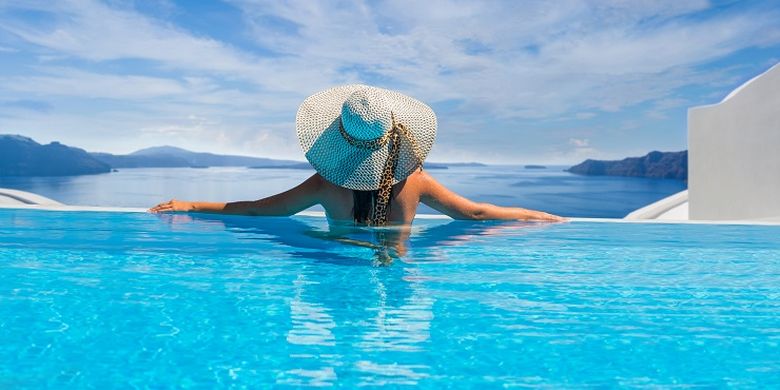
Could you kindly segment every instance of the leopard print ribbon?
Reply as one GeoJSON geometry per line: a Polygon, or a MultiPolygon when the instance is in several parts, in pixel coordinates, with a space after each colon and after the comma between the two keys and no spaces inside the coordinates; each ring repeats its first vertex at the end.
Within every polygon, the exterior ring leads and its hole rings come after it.
{"type": "Polygon", "coordinates": [[[375,139],[369,140],[363,140],[357,139],[348,134],[340,122],[339,129],[340,133],[350,145],[363,149],[377,150],[390,143],[390,149],[389,154],[384,166],[378,189],[378,197],[374,207],[372,216],[368,221],[368,225],[373,226],[386,226],[388,219],[388,206],[392,191],[392,183],[395,171],[397,167],[400,153],[400,145],[401,137],[406,138],[411,145],[413,154],[417,161],[417,168],[422,166],[423,159],[416,141],[406,126],[396,121],[395,116],[391,113],[392,123],[392,127],[390,131],[375,139]]]}

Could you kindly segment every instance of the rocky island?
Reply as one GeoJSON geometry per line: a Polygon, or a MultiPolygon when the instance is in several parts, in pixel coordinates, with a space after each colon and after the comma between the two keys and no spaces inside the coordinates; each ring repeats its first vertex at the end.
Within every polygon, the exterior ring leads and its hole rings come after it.
{"type": "Polygon", "coordinates": [[[16,135],[0,135],[0,176],[62,176],[105,173],[110,172],[111,166],[93,157],[89,153],[82,149],[67,146],[57,142],[42,145],[27,137],[16,135]]]}
{"type": "Polygon", "coordinates": [[[220,155],[211,153],[195,152],[172,146],[158,146],[139,150],[126,155],[117,155],[106,153],[90,153],[93,157],[106,163],[115,168],[140,168],[163,167],[181,167],[202,168],[216,166],[243,166],[255,168],[267,168],[300,167],[307,163],[296,161],[232,155],[220,155]]]}
{"type": "MultiPolygon", "coordinates": [[[[280,169],[312,169],[308,162],[235,155],[223,155],[201,152],[195,152],[172,146],[159,146],[142,149],[128,154],[116,154],[97,152],[88,152],[82,149],[64,145],[58,142],[42,145],[27,137],[16,135],[0,135],[0,176],[61,176],[115,172],[117,168],[175,168],[244,167],[255,169],[275,168],[280,169]]],[[[480,167],[485,165],[480,163],[442,163],[426,162],[425,169],[447,169],[451,166],[464,167],[480,167]]]]}
{"type": "Polygon", "coordinates": [[[638,177],[672,179],[681,180],[687,180],[688,167],[687,150],[678,152],[665,152],[653,151],[642,157],[632,157],[621,160],[614,161],[594,160],[589,159],[579,164],[565,170],[576,174],[589,175],[628,176],[638,177]]]}

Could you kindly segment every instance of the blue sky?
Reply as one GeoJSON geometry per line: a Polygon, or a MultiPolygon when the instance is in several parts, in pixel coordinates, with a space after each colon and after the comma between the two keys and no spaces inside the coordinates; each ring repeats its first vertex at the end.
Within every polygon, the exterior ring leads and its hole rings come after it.
{"type": "Polygon", "coordinates": [[[68,1],[0,0],[0,132],[27,135],[41,142],[58,141],[90,150],[125,153],[144,147],[167,144],[196,150],[304,160],[293,131],[297,106],[308,95],[334,85],[359,82],[398,90],[431,104],[439,118],[439,135],[430,158],[434,161],[479,161],[497,163],[574,163],[586,158],[620,158],[652,151],[686,149],[686,111],[689,106],[716,103],[737,86],[780,61],[780,3],[773,1],[426,1],[183,1],[155,0],[68,1]]]}

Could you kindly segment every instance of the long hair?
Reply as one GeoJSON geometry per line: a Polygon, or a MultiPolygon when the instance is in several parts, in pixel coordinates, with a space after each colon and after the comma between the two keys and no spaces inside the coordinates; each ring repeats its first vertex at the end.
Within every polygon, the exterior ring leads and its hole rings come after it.
{"type": "MultiPolygon", "coordinates": [[[[353,217],[356,223],[363,224],[367,224],[375,218],[373,211],[377,201],[379,190],[365,191],[353,190],[353,217]]],[[[387,209],[388,214],[390,211],[390,202],[388,202],[387,209]]],[[[391,200],[392,198],[392,191],[391,193],[391,200]]]]}

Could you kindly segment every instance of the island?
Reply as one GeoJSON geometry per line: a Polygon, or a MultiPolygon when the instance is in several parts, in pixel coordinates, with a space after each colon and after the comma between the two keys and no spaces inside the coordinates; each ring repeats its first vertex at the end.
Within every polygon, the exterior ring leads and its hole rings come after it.
{"type": "Polygon", "coordinates": [[[667,152],[653,151],[642,157],[632,157],[614,161],[595,160],[589,159],[565,170],[574,174],[589,175],[624,176],[683,180],[687,180],[688,166],[687,150],[678,152],[667,152]]]}
{"type": "Polygon", "coordinates": [[[0,176],[64,176],[107,173],[111,171],[110,165],[95,158],[83,149],[67,146],[55,141],[45,145],[40,144],[30,138],[18,135],[0,135],[0,176]]]}
{"type": "Polygon", "coordinates": [[[280,160],[256,157],[232,155],[223,155],[201,152],[195,152],[172,146],[158,146],[139,150],[126,155],[116,155],[108,153],[90,153],[93,157],[104,162],[114,168],[169,168],[178,167],[201,168],[225,166],[239,166],[255,168],[301,168],[308,163],[290,160],[280,160]]]}
{"type": "Polygon", "coordinates": [[[301,162],[297,163],[283,165],[267,165],[251,166],[247,168],[251,169],[296,169],[309,170],[313,170],[313,167],[307,162],[301,162]]]}
{"type": "Polygon", "coordinates": [[[523,168],[527,169],[546,169],[547,167],[543,165],[538,165],[531,164],[523,166],[525,167],[523,168]]]}
{"type": "MultiPolygon", "coordinates": [[[[30,138],[19,135],[0,135],[0,176],[59,176],[118,172],[117,168],[198,168],[221,167],[246,167],[250,169],[313,169],[307,161],[281,160],[267,158],[235,155],[224,155],[202,152],[196,152],[172,146],[159,146],[146,148],[127,154],[115,154],[100,152],[90,152],[56,142],[43,146],[30,138]]],[[[423,168],[433,170],[454,167],[484,167],[484,164],[475,162],[460,162],[446,163],[426,162],[423,168]]]]}

